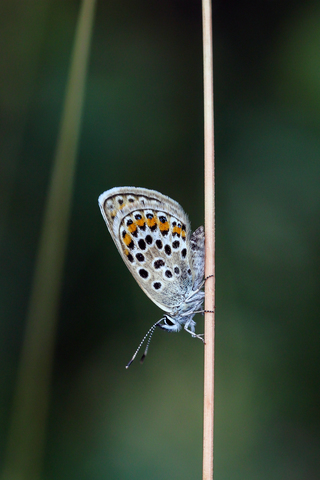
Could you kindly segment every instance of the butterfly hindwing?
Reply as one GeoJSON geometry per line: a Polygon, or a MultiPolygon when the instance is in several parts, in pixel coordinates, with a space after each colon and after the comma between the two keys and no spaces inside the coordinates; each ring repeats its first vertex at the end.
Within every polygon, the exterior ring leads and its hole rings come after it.
{"type": "Polygon", "coordinates": [[[132,187],[120,187],[103,193],[99,198],[99,202],[102,213],[112,237],[124,261],[132,274],[146,294],[162,309],[168,312],[181,304],[194,282],[194,276],[193,266],[199,263],[197,252],[193,252],[190,247],[190,226],[187,216],[180,205],[170,198],[151,190],[132,187]]]}

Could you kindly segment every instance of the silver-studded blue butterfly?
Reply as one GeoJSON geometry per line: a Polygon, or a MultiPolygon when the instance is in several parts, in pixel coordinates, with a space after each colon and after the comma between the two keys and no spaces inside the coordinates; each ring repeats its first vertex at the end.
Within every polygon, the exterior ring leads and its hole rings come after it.
{"type": "Polygon", "coordinates": [[[153,302],[164,311],[164,316],[151,327],[143,339],[127,367],[132,363],[145,339],[149,336],[142,361],[146,355],[151,337],[157,326],[170,332],[178,332],[182,327],[194,337],[202,339],[201,335],[196,334],[194,316],[199,310],[203,312],[202,307],[204,296],[202,289],[204,273],[204,250],[205,234],[202,226],[192,233],[187,215],[179,204],[170,198],[156,191],[143,188],[131,187],[115,187],[101,194],[98,200],[102,215],[110,233],[126,265],[140,286],[153,302]]]}

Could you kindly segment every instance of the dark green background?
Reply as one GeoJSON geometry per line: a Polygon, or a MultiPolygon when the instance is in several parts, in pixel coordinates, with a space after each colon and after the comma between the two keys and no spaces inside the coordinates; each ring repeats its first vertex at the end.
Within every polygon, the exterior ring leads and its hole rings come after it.
{"type": "MultiPolygon", "coordinates": [[[[194,0],[139,0],[101,1],[97,5],[86,94],[55,355],[44,478],[52,480],[201,479],[203,345],[186,334],[170,335],[160,330],[155,333],[145,365],[135,362],[127,372],[124,368],[145,332],[162,314],[140,290],[120,258],[104,224],[96,202],[99,194],[113,186],[132,185],[156,189],[180,202],[189,215],[194,229],[203,223],[203,130],[201,4],[194,0]]],[[[215,480],[312,480],[320,477],[319,319],[320,103],[320,3],[308,1],[218,1],[214,2],[214,49],[216,156],[216,227],[217,231],[215,475],[215,480]]],[[[56,142],[79,4],[71,0],[0,1],[0,163],[1,280],[0,315],[0,459],[2,463],[8,422],[45,199],[56,142]]],[[[203,318],[198,316],[197,332],[203,332],[203,318]]]]}

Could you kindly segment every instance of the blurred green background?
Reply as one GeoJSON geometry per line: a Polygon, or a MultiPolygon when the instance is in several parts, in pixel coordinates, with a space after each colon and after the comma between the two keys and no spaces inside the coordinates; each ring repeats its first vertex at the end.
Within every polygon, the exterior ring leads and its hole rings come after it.
{"type": "MultiPolygon", "coordinates": [[[[156,330],[145,364],[134,363],[128,371],[124,368],[148,328],[162,315],[159,309],[142,293],[124,265],[106,229],[97,204],[97,195],[114,186],[130,185],[153,188],[176,199],[188,213],[194,229],[203,223],[203,134],[201,2],[195,0],[98,1],[92,43],[66,261],[61,296],[43,477],[50,480],[151,479],[201,479],[203,345],[183,332],[175,336],[156,330]]],[[[320,188],[320,3],[309,1],[218,1],[214,2],[214,41],[217,241],[215,472],[215,480],[319,479],[320,475],[319,314],[320,188]]],[[[12,402],[47,188],[50,177],[80,1],[71,0],[0,0],[0,74],[0,253],[1,257],[0,344],[0,461],[3,465],[12,402]]],[[[203,332],[203,317],[198,317],[197,332],[203,332]]]]}

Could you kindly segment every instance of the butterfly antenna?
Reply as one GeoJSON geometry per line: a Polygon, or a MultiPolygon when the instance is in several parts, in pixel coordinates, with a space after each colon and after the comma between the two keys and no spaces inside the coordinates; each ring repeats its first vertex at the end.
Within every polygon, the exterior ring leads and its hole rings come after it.
{"type": "Polygon", "coordinates": [[[159,322],[155,323],[157,324],[152,325],[154,326],[149,330],[149,336],[145,350],[140,360],[141,365],[143,363],[148,351],[148,350],[152,336],[159,322]]]}
{"type": "Polygon", "coordinates": [[[143,363],[143,362],[148,350],[151,338],[157,326],[161,321],[163,319],[160,319],[150,328],[141,341],[138,347],[133,356],[126,366],[126,369],[128,369],[131,364],[132,364],[138,353],[141,347],[148,336],[150,336],[149,337],[145,351],[142,357],[141,358],[140,362],[143,363]]]}

